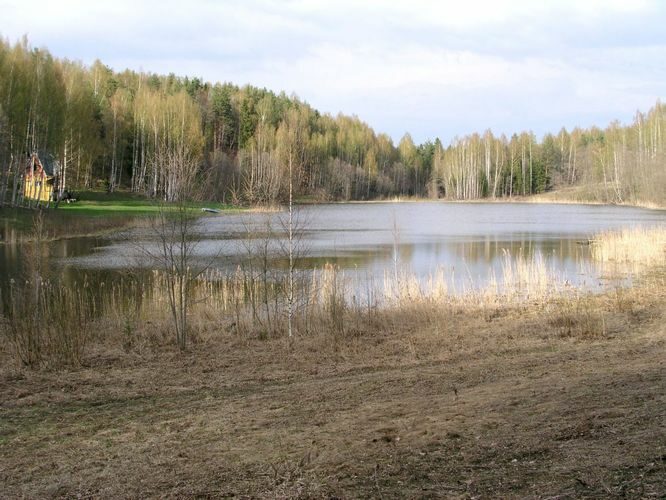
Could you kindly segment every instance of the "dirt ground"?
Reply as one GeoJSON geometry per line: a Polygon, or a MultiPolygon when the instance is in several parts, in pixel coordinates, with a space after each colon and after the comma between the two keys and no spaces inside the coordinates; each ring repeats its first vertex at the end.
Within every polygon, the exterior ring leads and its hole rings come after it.
{"type": "Polygon", "coordinates": [[[490,310],[415,311],[410,317],[382,317],[374,327],[333,338],[323,335],[297,337],[291,345],[284,339],[241,339],[221,328],[183,354],[171,346],[128,352],[112,343],[92,345],[83,368],[57,371],[18,369],[0,352],[0,497],[6,498],[68,497],[87,498],[194,497],[307,498],[664,498],[666,494],[666,295],[663,288],[646,287],[628,298],[611,294],[591,299],[584,315],[593,327],[585,327],[580,311],[556,302],[540,306],[500,307],[490,310]]]}

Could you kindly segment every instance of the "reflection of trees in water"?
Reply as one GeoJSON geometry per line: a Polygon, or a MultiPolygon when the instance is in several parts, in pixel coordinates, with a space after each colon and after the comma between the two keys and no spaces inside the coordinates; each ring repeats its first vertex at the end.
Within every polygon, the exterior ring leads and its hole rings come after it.
{"type": "MultiPolygon", "coordinates": [[[[531,239],[534,235],[524,234],[510,240],[487,237],[483,239],[402,243],[395,247],[398,259],[394,261],[394,246],[384,245],[352,251],[348,250],[337,255],[310,256],[300,262],[302,269],[321,269],[328,263],[333,263],[341,269],[356,270],[366,277],[370,275],[381,282],[385,272],[392,273],[396,264],[402,272],[409,272],[423,280],[431,279],[434,274],[442,272],[453,288],[464,286],[483,287],[494,276],[500,279],[507,259],[524,262],[539,259],[553,272],[572,282],[582,282],[581,276],[594,277],[596,268],[590,258],[589,246],[580,244],[577,239],[531,239]]],[[[287,265],[277,258],[272,264],[279,269],[284,269],[287,265]]]]}
{"type": "MultiPolygon", "coordinates": [[[[518,239],[506,240],[495,240],[489,237],[482,241],[451,243],[452,253],[463,258],[468,262],[479,262],[492,263],[503,256],[508,251],[511,255],[529,257],[539,254],[545,257],[553,257],[558,260],[563,261],[568,259],[578,261],[585,258],[585,254],[575,240],[569,239],[535,240],[526,235],[518,239]]],[[[587,258],[589,259],[589,252],[587,258]]]]}
{"type": "Polygon", "coordinates": [[[44,242],[28,242],[0,245],[0,298],[3,309],[7,307],[7,301],[9,297],[9,289],[12,283],[17,284],[35,283],[37,279],[73,290],[84,290],[88,301],[93,304],[95,310],[101,311],[110,300],[132,302],[139,304],[152,293],[153,274],[149,270],[123,269],[82,269],[68,265],[64,259],[92,254],[94,248],[104,244],[103,240],[92,238],[75,238],[44,242]]]}
{"type": "MultiPolygon", "coordinates": [[[[399,265],[407,267],[420,277],[427,276],[440,268],[462,280],[485,280],[492,269],[499,275],[505,250],[513,256],[529,257],[539,254],[563,274],[575,276],[585,271],[590,275],[599,274],[591,260],[589,247],[576,242],[587,237],[582,235],[560,238],[561,233],[553,232],[553,222],[518,224],[518,232],[495,236],[474,236],[472,231],[483,231],[494,219],[483,219],[485,226],[475,219],[467,223],[462,210],[470,207],[430,205],[423,215],[421,205],[404,205],[399,209],[415,218],[404,224],[395,249],[399,265]],[[461,236],[451,235],[451,231],[460,231],[461,236]],[[450,218],[460,218],[459,226],[450,218]]],[[[313,220],[309,221],[303,237],[312,247],[296,266],[302,270],[323,269],[328,262],[364,276],[371,275],[381,281],[384,270],[392,270],[394,266],[394,238],[388,225],[377,222],[387,211],[380,206],[366,206],[359,208],[348,206],[314,208],[313,220]]],[[[48,257],[41,256],[39,260],[26,259],[25,244],[0,244],[0,289],[5,290],[8,279],[35,272],[30,268],[39,265],[46,278],[76,288],[86,279],[93,293],[102,294],[101,283],[110,288],[128,286],[131,277],[120,268],[131,264],[126,256],[133,251],[121,242],[92,238],[75,238],[48,242],[48,257]],[[95,250],[107,245],[112,247],[102,252],[95,250]]],[[[205,218],[201,220],[202,234],[210,238],[194,261],[195,265],[209,260],[207,256],[216,254],[218,248],[224,244],[225,255],[215,259],[215,266],[225,272],[235,270],[246,255],[240,240],[249,240],[241,222],[246,218],[252,225],[251,242],[260,246],[268,239],[270,244],[270,265],[278,276],[288,268],[288,261],[280,250],[282,241],[266,229],[265,218],[280,229],[280,212],[205,218]]],[[[149,271],[133,273],[132,279],[142,280],[149,286],[153,279],[149,271]]],[[[605,219],[588,219],[583,228],[606,224],[605,219]]],[[[0,222],[0,230],[6,235],[14,234],[6,222],[0,222]]],[[[140,229],[131,234],[138,239],[147,237],[140,229]]],[[[567,225],[573,234],[582,230],[578,225],[567,225]]],[[[508,231],[507,227],[497,225],[496,232],[508,231]]],[[[612,209],[608,215],[609,221],[615,213],[612,209]]],[[[581,218],[587,209],[581,211],[581,218]]]]}
{"type": "MultiPolygon", "coordinates": [[[[504,256],[508,251],[511,255],[529,257],[539,254],[546,258],[552,257],[559,261],[567,261],[578,262],[590,260],[589,250],[586,246],[578,244],[576,239],[533,240],[527,235],[519,239],[507,240],[497,240],[491,237],[480,240],[466,241],[460,240],[412,243],[403,243],[397,248],[399,261],[404,264],[420,265],[424,263],[434,263],[444,266],[454,264],[458,261],[464,261],[471,264],[476,264],[480,263],[491,264],[504,256]]],[[[374,251],[362,253],[367,262],[373,260],[385,260],[390,258],[391,254],[380,247],[374,251]]]]}
{"type": "Polygon", "coordinates": [[[0,241],[6,244],[14,243],[20,238],[21,233],[9,219],[0,219],[0,241]]]}

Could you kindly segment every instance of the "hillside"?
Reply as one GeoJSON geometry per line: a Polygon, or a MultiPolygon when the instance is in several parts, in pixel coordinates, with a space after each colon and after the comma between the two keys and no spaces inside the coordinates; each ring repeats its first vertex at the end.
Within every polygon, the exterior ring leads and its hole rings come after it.
{"type": "Polygon", "coordinates": [[[112,192],[121,187],[142,194],[172,198],[185,181],[198,187],[190,196],[247,204],[274,203],[286,199],[289,163],[292,167],[296,195],[321,200],[357,200],[399,196],[443,198],[461,200],[523,196],[574,187],[580,199],[604,202],[664,205],[666,200],[665,137],[666,107],[659,102],[646,113],[637,113],[631,125],[612,123],[605,128],[562,130],[539,139],[529,131],[497,137],[490,131],[457,138],[446,146],[438,139],[416,145],[408,133],[396,145],[387,134],[377,133],[356,116],[322,114],[297,97],[249,86],[205,82],[196,78],[112,70],[99,61],[90,66],[54,57],[45,49],[33,49],[25,39],[15,44],[0,43],[0,204],[21,205],[20,177],[28,152],[47,151],[61,162],[68,189],[78,190],[103,187],[112,192]]]}

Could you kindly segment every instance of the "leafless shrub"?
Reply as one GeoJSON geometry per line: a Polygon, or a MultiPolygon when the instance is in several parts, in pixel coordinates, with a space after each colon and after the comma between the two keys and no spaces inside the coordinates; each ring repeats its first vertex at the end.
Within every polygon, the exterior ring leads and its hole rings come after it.
{"type": "Polygon", "coordinates": [[[94,312],[89,297],[89,290],[87,284],[79,289],[71,289],[39,280],[34,282],[11,283],[9,295],[6,306],[3,330],[17,360],[23,365],[32,367],[45,366],[53,367],[66,366],[76,366],[81,363],[86,345],[90,336],[90,322],[94,312]]]}

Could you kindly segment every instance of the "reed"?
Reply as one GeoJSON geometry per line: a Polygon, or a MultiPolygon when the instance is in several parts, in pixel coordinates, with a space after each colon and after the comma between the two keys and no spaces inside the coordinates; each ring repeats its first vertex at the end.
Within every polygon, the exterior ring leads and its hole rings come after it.
{"type": "MultiPolygon", "coordinates": [[[[525,304],[545,303],[555,297],[571,294],[565,278],[554,270],[549,260],[540,254],[514,256],[505,251],[498,276],[491,272],[487,285],[480,288],[455,284],[451,271],[441,268],[426,276],[419,276],[405,266],[385,272],[379,282],[374,276],[357,272],[350,272],[331,264],[299,276],[296,288],[296,322],[302,334],[327,332],[334,334],[347,334],[349,326],[385,314],[394,315],[411,310],[427,311],[500,307],[525,304]]],[[[267,280],[239,268],[233,273],[211,270],[201,275],[192,285],[193,315],[226,318],[238,335],[279,336],[285,334],[287,275],[274,273],[267,280]]],[[[157,317],[166,305],[162,272],[154,272],[151,277],[151,284],[138,294],[142,301],[140,318],[157,317]]],[[[118,296],[115,305],[109,305],[109,310],[127,307],[118,296]]],[[[126,312],[115,316],[122,319],[126,312]]]]}
{"type": "Polygon", "coordinates": [[[606,336],[607,332],[607,328],[604,309],[596,305],[588,296],[576,293],[568,295],[556,297],[551,305],[550,310],[546,316],[550,325],[558,329],[561,337],[588,338],[600,338],[606,336]]]}
{"type": "Polygon", "coordinates": [[[606,266],[616,266],[618,271],[625,272],[634,270],[639,271],[643,268],[666,264],[666,227],[660,226],[644,227],[629,228],[616,231],[607,231],[596,234],[592,239],[591,254],[594,260],[606,266]]]}
{"type": "MultiPolygon", "coordinates": [[[[603,337],[606,327],[603,314],[586,299],[590,296],[583,290],[568,287],[565,279],[555,271],[548,258],[540,254],[528,255],[505,252],[496,273],[490,271],[486,287],[478,288],[455,280],[452,270],[440,268],[424,278],[397,263],[379,279],[366,273],[345,271],[333,265],[298,274],[295,284],[293,327],[298,335],[323,335],[335,339],[345,336],[357,336],[374,331],[392,331],[420,324],[440,324],[456,313],[477,313],[491,320],[500,310],[512,307],[551,307],[545,320],[568,336],[603,337]]],[[[113,283],[96,285],[95,293],[86,283],[74,289],[40,281],[38,272],[33,279],[12,285],[9,296],[4,298],[4,318],[1,325],[6,345],[10,345],[17,361],[27,366],[58,366],[79,364],[89,341],[112,342],[129,351],[152,345],[173,344],[167,313],[169,305],[167,276],[164,271],[154,271],[141,276],[129,276],[113,283]]],[[[241,338],[285,337],[288,333],[287,310],[289,279],[286,273],[266,272],[260,267],[240,267],[231,273],[211,269],[192,280],[190,295],[193,342],[228,331],[241,338]]],[[[593,237],[592,256],[599,263],[640,263],[644,266],[664,264],[666,232],[662,227],[602,233],[593,237]]],[[[622,290],[616,291],[618,307],[634,310],[622,290]]]]}
{"type": "Polygon", "coordinates": [[[32,367],[43,366],[53,367],[68,366],[76,366],[80,364],[89,338],[89,325],[94,313],[94,304],[90,299],[87,285],[75,290],[43,281],[38,278],[32,281],[11,284],[8,299],[4,306],[4,313],[2,319],[4,336],[16,358],[23,365],[32,367]]]}
{"type": "Polygon", "coordinates": [[[506,296],[517,297],[521,296],[542,299],[562,289],[565,279],[553,267],[541,253],[536,253],[530,256],[526,256],[520,252],[514,259],[508,251],[504,249],[502,261],[502,283],[500,288],[506,296]]]}

